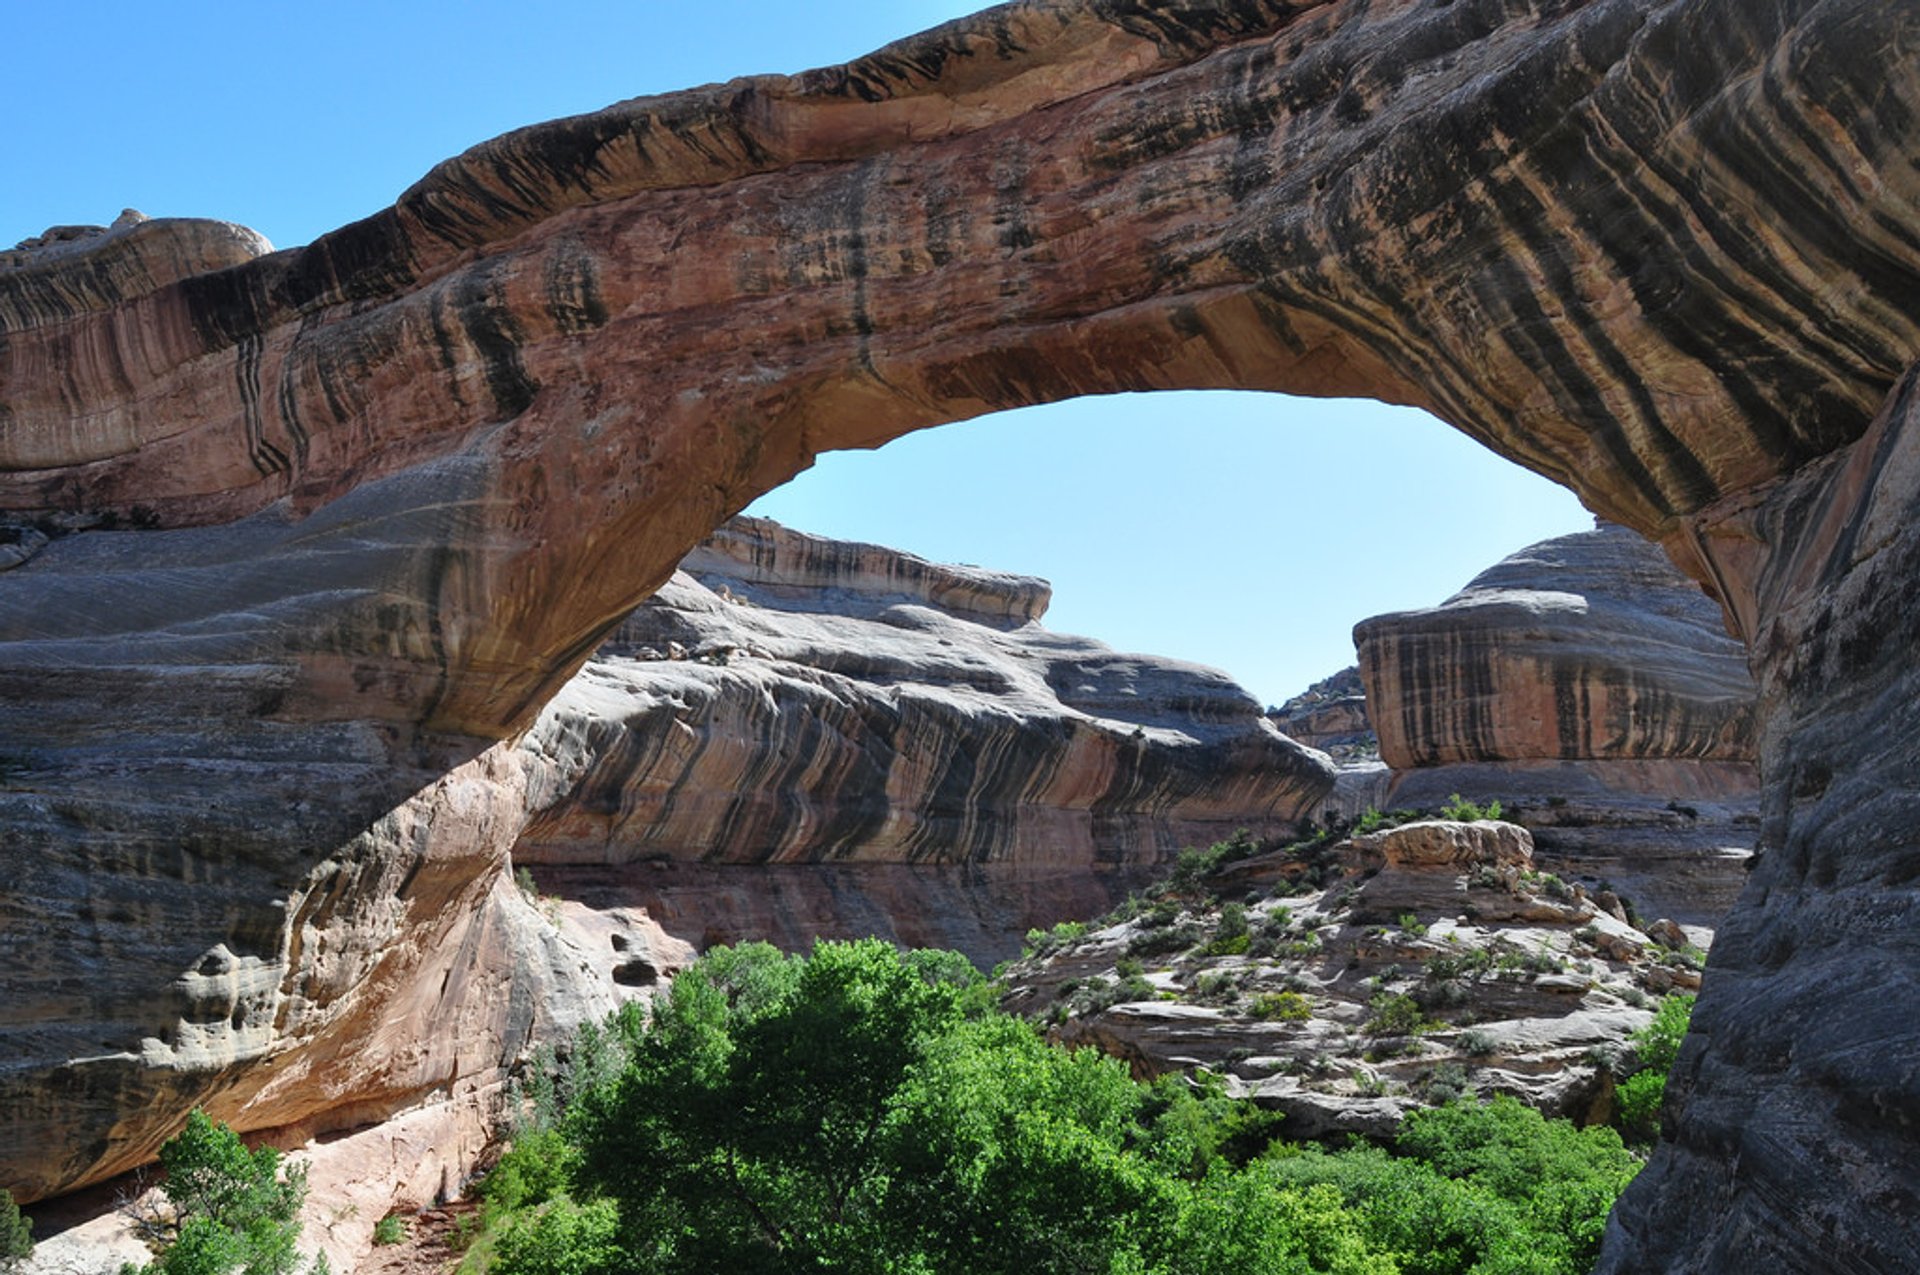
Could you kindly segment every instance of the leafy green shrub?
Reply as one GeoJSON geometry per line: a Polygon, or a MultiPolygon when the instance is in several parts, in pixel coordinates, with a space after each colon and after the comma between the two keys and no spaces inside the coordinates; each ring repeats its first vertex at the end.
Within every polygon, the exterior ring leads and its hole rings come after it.
{"type": "Polygon", "coordinates": [[[1402,809],[1383,812],[1369,805],[1352,825],[1351,832],[1357,835],[1363,835],[1417,819],[1420,815],[1415,811],[1402,809]]]}
{"type": "Polygon", "coordinates": [[[375,1226],[372,1237],[373,1243],[378,1246],[387,1246],[402,1243],[407,1237],[407,1228],[404,1220],[399,1214],[390,1213],[379,1219],[375,1226]]]}
{"type": "Polygon", "coordinates": [[[1629,1139],[1650,1144],[1658,1135],[1667,1079],[1687,1030],[1696,997],[1689,993],[1666,997],[1652,1022],[1632,1035],[1638,1069],[1617,1087],[1617,1125],[1629,1139]]]}
{"type": "Polygon", "coordinates": [[[1455,956],[1434,956],[1424,962],[1422,973],[1425,979],[1436,982],[1444,982],[1480,976],[1490,972],[1495,968],[1496,959],[1491,950],[1484,948],[1471,948],[1455,956]]]}
{"type": "Polygon", "coordinates": [[[1502,804],[1497,799],[1491,800],[1483,806],[1463,799],[1457,792],[1450,795],[1448,800],[1441,808],[1441,816],[1446,819],[1461,822],[1492,821],[1501,819],[1503,809],[1502,804]]]}
{"type": "Polygon", "coordinates": [[[1197,922],[1189,920],[1165,928],[1148,930],[1137,934],[1128,942],[1127,951],[1128,955],[1143,956],[1163,955],[1192,948],[1202,940],[1204,933],[1197,922]]]}
{"type": "Polygon", "coordinates": [[[1460,1032],[1455,1041],[1456,1047],[1464,1054],[1474,1057],[1485,1057],[1495,1054],[1498,1050],[1498,1040],[1489,1033],[1475,1029],[1460,1032]]]}
{"type": "Polygon", "coordinates": [[[1045,955],[1065,947],[1084,938],[1089,929],[1085,923],[1069,920],[1060,922],[1048,930],[1030,929],[1026,936],[1026,946],[1036,955],[1045,955]]]}
{"type": "Polygon", "coordinates": [[[487,1210],[504,1213],[543,1203],[567,1191],[575,1153],[558,1128],[527,1130],[515,1137],[507,1151],[479,1185],[478,1193],[487,1210]]]}
{"type": "Polygon", "coordinates": [[[1173,925],[1181,916],[1181,907],[1172,901],[1162,900],[1147,907],[1137,914],[1136,919],[1140,929],[1162,929],[1173,925]]]}
{"type": "Polygon", "coordinates": [[[1456,1063],[1443,1063],[1423,1078],[1420,1094],[1423,1100],[1434,1105],[1444,1105],[1458,1100],[1469,1091],[1469,1079],[1465,1069],[1456,1063]]]}
{"type": "Polygon", "coordinates": [[[533,1210],[508,1217],[495,1243],[493,1259],[488,1269],[492,1275],[610,1275],[623,1270],[618,1208],[611,1199],[598,1199],[581,1206],[568,1199],[559,1199],[533,1210]]]}
{"type": "Polygon", "coordinates": [[[1382,992],[1373,996],[1369,1003],[1370,1015],[1362,1030],[1370,1036],[1402,1036],[1414,1034],[1423,1024],[1423,1017],[1418,1003],[1408,995],[1382,992]]]}
{"type": "Polygon", "coordinates": [[[175,1210],[178,1225],[174,1239],[145,1271],[150,1275],[223,1275],[238,1270],[244,1275],[287,1275],[297,1263],[296,1243],[300,1229],[297,1213],[307,1191],[304,1167],[290,1170],[281,1178],[279,1152],[265,1147],[249,1152],[234,1131],[195,1108],[181,1133],[161,1146],[160,1160],[166,1176],[162,1189],[175,1210]]]}
{"type": "Polygon", "coordinates": [[[22,1215],[10,1192],[0,1189],[0,1272],[11,1272],[32,1255],[34,1247],[31,1237],[32,1220],[22,1215]]]}
{"type": "Polygon", "coordinates": [[[1252,1017],[1264,1020],[1292,1022],[1307,1021],[1312,1017],[1311,1005],[1307,998],[1295,991],[1266,992],[1256,997],[1247,1009],[1252,1017]]]}
{"type": "Polygon", "coordinates": [[[1239,999],[1239,981],[1231,974],[1210,974],[1202,974],[1194,983],[1194,999],[1203,1004],[1231,1005],[1239,999]]]}

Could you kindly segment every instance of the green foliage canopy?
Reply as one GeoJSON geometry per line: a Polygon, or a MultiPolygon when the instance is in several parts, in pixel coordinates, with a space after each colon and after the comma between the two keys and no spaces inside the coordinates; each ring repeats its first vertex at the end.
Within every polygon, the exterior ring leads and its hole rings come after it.
{"type": "Polygon", "coordinates": [[[146,1275],[286,1275],[297,1265],[298,1211],[307,1191],[304,1168],[291,1169],[282,1177],[280,1152],[264,1147],[250,1152],[234,1131],[195,1108],[181,1133],[163,1145],[160,1158],[166,1177],[162,1189],[176,1211],[177,1233],[164,1252],[146,1268],[146,1275]]]}
{"type": "Polygon", "coordinates": [[[1457,1106],[1408,1123],[1394,1150],[1270,1150],[1276,1117],[1227,1097],[1220,1083],[1169,1077],[1145,1086],[1109,1057],[1047,1045],[1029,1024],[990,1008],[979,975],[953,954],[908,953],[870,941],[816,944],[809,957],[784,956],[766,944],[716,950],[680,976],[649,1017],[631,1006],[597,1038],[591,1072],[555,1129],[525,1131],[485,1189],[496,1235],[492,1269],[500,1275],[605,1275],[634,1269],[686,1275],[846,1271],[852,1275],[1082,1271],[1124,1275],[1572,1275],[1634,1164],[1608,1130],[1599,1141],[1513,1103],[1457,1106]]]}

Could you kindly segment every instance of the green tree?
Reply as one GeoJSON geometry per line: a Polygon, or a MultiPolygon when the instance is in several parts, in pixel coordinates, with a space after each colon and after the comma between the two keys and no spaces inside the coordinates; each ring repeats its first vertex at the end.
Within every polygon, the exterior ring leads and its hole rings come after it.
{"type": "Polygon", "coordinates": [[[931,1040],[962,1019],[969,991],[947,962],[905,962],[888,944],[872,941],[817,944],[810,958],[787,958],[765,944],[717,950],[678,978],[649,1021],[632,1014],[624,1022],[630,1062],[616,1080],[582,1095],[568,1126],[582,1153],[584,1175],[619,1204],[623,1235],[638,1265],[674,1270],[854,1269],[889,1181],[879,1156],[893,1095],[931,1040]]]}
{"type": "Polygon", "coordinates": [[[174,1208],[178,1224],[175,1239],[147,1270],[152,1275],[288,1275],[297,1263],[298,1211],[306,1192],[304,1168],[291,1169],[282,1179],[279,1151],[264,1147],[250,1152],[231,1128],[214,1121],[196,1108],[181,1133],[163,1145],[160,1157],[166,1176],[162,1189],[174,1208]]]}
{"type": "Polygon", "coordinates": [[[1650,1143],[1658,1136],[1667,1080],[1689,1026],[1695,996],[1689,992],[1664,998],[1654,1020],[1631,1037],[1639,1068],[1617,1087],[1618,1125],[1634,1141],[1650,1143]]]}
{"type": "Polygon", "coordinates": [[[31,1237],[32,1220],[23,1216],[9,1191],[0,1190],[0,1272],[11,1272],[32,1255],[34,1247],[31,1237]]]}
{"type": "Polygon", "coordinates": [[[998,1272],[1123,1270],[1165,1246],[1164,1225],[1174,1215],[1171,1173],[1125,1145],[1134,1134],[1144,1092],[1117,1062],[1089,1049],[1070,1052],[1048,1046],[1022,1021],[999,1015],[958,1026],[932,1045],[898,1097],[886,1144],[892,1183],[880,1218],[884,1241],[897,1261],[918,1260],[934,1271],[998,1272]]]}
{"type": "Polygon", "coordinates": [[[1275,1116],[1228,1097],[1222,1084],[1176,1077],[1141,1085],[1108,1056],[1047,1045],[1028,1024],[985,1005],[976,972],[948,955],[908,954],[873,941],[819,944],[803,959],[760,945],[716,950],[680,976],[649,1016],[630,1006],[601,1035],[602,1056],[552,1132],[524,1131],[486,1189],[496,1275],[610,1275],[631,1270],[707,1275],[803,1272],[854,1275],[1024,1275],[1032,1270],[1161,1275],[1571,1275],[1588,1267],[1605,1213],[1635,1167],[1612,1131],[1579,1131],[1504,1099],[1409,1117],[1395,1146],[1333,1153],[1273,1144],[1275,1116]]]}

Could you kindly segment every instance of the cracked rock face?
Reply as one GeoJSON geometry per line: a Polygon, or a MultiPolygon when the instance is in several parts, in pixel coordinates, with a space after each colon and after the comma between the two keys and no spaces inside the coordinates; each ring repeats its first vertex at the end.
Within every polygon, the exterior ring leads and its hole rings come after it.
{"type": "Polygon", "coordinates": [[[1531,836],[1511,822],[1423,820],[1325,845],[1297,843],[1224,865],[1193,892],[1116,914],[1009,966],[1005,1007],[1042,1020],[1057,1040],[1099,1046],[1147,1076],[1204,1066],[1226,1077],[1231,1090],[1286,1114],[1288,1138],[1388,1137],[1407,1112],[1466,1094],[1513,1094],[1551,1115],[1603,1121],[1611,1117],[1615,1061],[1651,1017],[1652,994],[1699,986],[1698,951],[1681,951],[1710,936],[1660,919],[1644,931],[1602,906],[1609,901],[1535,871],[1531,836]]]}
{"type": "Polygon", "coordinates": [[[1912,1215],[1916,1157],[1899,1030],[1913,895],[1906,635],[1916,611],[1900,516],[1912,494],[1902,382],[1920,351],[1920,174],[1910,162],[1920,110],[1920,10],[1879,0],[1611,0],[1173,4],[1030,0],[940,28],[843,66],[644,99],[510,134],[443,163],[384,212],[286,253],[220,223],[148,221],[6,254],[0,276],[0,513],[54,539],[0,576],[0,817],[7,829],[5,1074],[63,1078],[4,1096],[53,1170],[9,1171],[37,1191],[69,1184],[133,1150],[195,1098],[250,1123],[260,1054],[181,1081],[144,1060],[217,1034],[192,972],[216,948],[275,967],[287,1008],[331,1006],[311,936],[338,922],[412,933],[410,917],[475,916],[494,852],[432,844],[462,821],[497,840],[479,802],[452,821],[422,811],[492,778],[489,751],[524,728],[612,627],[721,521],[825,451],[1020,404],[1116,390],[1216,386],[1367,396],[1416,405],[1579,493],[1596,512],[1658,540],[1725,605],[1760,668],[1766,851],[1705,985],[1673,1143],[1619,1213],[1608,1269],[1705,1269],[1735,1261],[1832,1271],[1916,1266],[1911,1240],[1872,1219],[1912,1215]],[[1799,1222],[1779,1210],[1806,1179],[1826,1182],[1799,1222]],[[60,949],[40,944],[43,899],[59,900],[60,949]]]}

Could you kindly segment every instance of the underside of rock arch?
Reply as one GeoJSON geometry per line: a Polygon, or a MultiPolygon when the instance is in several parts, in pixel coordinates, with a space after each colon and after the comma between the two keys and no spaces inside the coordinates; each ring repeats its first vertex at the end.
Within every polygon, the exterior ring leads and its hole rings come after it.
{"type": "Polygon", "coordinates": [[[285,253],[221,222],[149,221],[0,254],[0,554],[0,839],[0,1107],[0,1178],[45,1195],[137,1163],[195,1101],[258,1128],[395,1104],[489,1074],[539,1015],[528,992],[564,960],[514,943],[498,860],[525,806],[502,750],[615,622],[709,530],[820,453],[1021,404],[1122,390],[1229,386],[1415,403],[1659,542],[1723,604],[1763,684],[1764,858],[1718,946],[1677,1080],[1685,1098],[1662,1151],[1617,1214],[1604,1270],[1709,1270],[1757,1260],[1790,1270],[1920,1269],[1920,1073],[1911,1062],[1917,985],[1914,692],[1920,284],[1920,9],[1883,0],[1261,0],[1193,6],[1145,0],[1024,0],[904,41],[844,66],[642,99],[507,135],[443,163],[384,212],[285,253]],[[515,977],[467,987],[472,952],[492,942],[515,977]]]}

